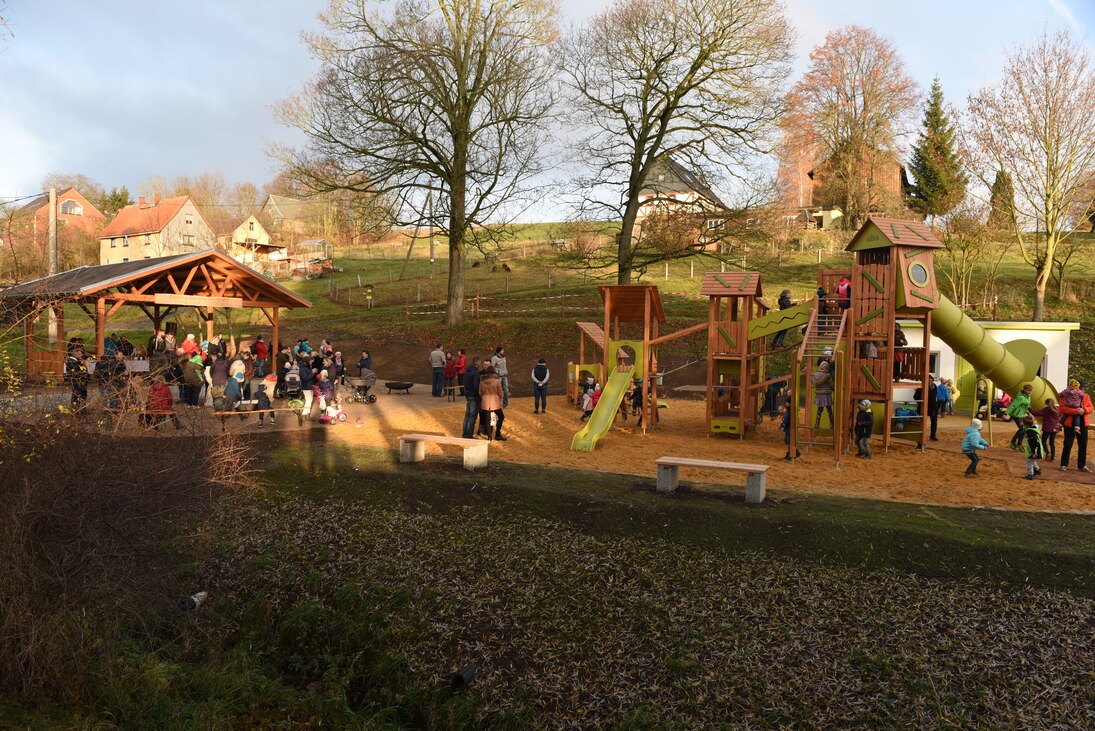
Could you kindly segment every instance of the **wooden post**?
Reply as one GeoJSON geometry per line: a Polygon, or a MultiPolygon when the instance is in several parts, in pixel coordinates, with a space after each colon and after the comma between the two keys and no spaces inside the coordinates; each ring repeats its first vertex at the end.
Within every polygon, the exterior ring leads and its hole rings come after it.
{"type": "Polygon", "coordinates": [[[105,338],[105,325],[106,319],[105,298],[101,297],[96,300],[96,352],[98,357],[101,358],[105,355],[105,348],[104,344],[105,338]]]}
{"type": "Polygon", "coordinates": [[[273,351],[273,355],[270,359],[272,363],[275,355],[280,351],[279,331],[280,309],[276,304],[273,308],[272,327],[272,333],[271,340],[273,351]]]}
{"type": "MultiPolygon", "coordinates": [[[[644,361],[643,402],[642,412],[643,416],[644,431],[654,428],[649,403],[652,399],[654,387],[652,369],[653,361],[650,344],[650,330],[652,290],[648,287],[645,291],[644,302],[643,347],[644,352],[642,356],[644,361]]],[[[635,358],[638,360],[638,353],[635,358]]]]}
{"type": "Polygon", "coordinates": [[[63,303],[54,306],[56,325],[56,351],[55,376],[57,385],[63,384],[64,380],[65,343],[64,334],[64,319],[63,321],[64,307],[63,303]]]}
{"type": "MultiPolygon", "coordinates": [[[[34,316],[32,311],[27,311],[24,316],[24,333],[23,337],[24,349],[24,379],[29,379],[30,375],[30,367],[34,316]]],[[[100,339],[100,349],[103,343],[100,339]]]]}
{"type": "Polygon", "coordinates": [[[564,293],[561,298],[561,315],[565,317],[565,310],[566,294],[564,293]]]}

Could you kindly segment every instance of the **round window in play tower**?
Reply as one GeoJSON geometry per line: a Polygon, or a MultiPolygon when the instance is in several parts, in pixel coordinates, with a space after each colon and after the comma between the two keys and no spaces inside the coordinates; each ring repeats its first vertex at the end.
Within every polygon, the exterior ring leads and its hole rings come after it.
{"type": "Polygon", "coordinates": [[[926,266],[922,263],[917,261],[910,264],[908,268],[908,275],[912,283],[919,287],[926,286],[930,280],[930,275],[926,266]]]}

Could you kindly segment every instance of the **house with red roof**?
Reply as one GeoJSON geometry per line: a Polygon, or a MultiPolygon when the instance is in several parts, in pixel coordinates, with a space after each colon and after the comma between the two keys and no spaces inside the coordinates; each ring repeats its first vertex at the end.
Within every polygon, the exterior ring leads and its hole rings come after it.
{"type": "Polygon", "coordinates": [[[98,235],[100,247],[100,264],[110,264],[186,253],[213,248],[217,242],[216,234],[205,217],[189,196],[162,198],[158,193],[150,202],[142,196],[136,204],[121,209],[110,223],[98,235]]]}
{"type": "MultiPolygon", "coordinates": [[[[70,187],[57,193],[58,208],[58,221],[60,225],[78,228],[90,235],[97,234],[105,221],[105,216],[90,202],[74,188],[70,187]]],[[[48,231],[49,209],[49,194],[43,194],[21,207],[15,217],[26,217],[26,225],[35,235],[36,240],[48,231]]]]}

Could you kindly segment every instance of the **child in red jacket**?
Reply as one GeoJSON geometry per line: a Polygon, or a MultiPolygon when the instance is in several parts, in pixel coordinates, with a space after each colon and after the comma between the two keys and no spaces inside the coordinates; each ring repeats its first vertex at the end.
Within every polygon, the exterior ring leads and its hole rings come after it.
{"type": "Polygon", "coordinates": [[[170,389],[164,381],[162,376],[156,375],[149,388],[146,405],[146,413],[142,415],[145,425],[158,428],[166,423],[166,418],[169,414],[176,429],[182,428],[177,416],[172,410],[173,398],[170,389]]]}

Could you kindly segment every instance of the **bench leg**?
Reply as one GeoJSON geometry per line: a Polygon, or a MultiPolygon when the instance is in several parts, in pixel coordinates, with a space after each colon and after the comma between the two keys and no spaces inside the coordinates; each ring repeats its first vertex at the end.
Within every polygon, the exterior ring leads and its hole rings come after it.
{"type": "Polygon", "coordinates": [[[488,466],[488,445],[485,441],[484,443],[463,449],[463,465],[466,470],[473,471],[476,469],[488,466]]]}
{"type": "Polygon", "coordinates": [[[679,482],[679,467],[668,465],[658,465],[656,492],[665,493],[670,493],[677,489],[679,482]]]}
{"type": "Polygon", "coordinates": [[[746,503],[758,504],[764,502],[766,491],[766,473],[748,473],[746,479],[746,503]]]}
{"type": "Polygon", "coordinates": [[[400,463],[411,463],[423,461],[425,458],[425,443],[413,441],[400,441],[400,463]]]}

